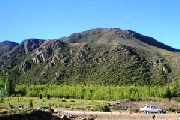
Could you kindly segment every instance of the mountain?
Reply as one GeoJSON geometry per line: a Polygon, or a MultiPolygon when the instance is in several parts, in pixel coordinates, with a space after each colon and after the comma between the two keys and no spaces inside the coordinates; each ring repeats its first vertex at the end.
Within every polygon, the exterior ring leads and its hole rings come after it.
{"type": "MultiPolygon", "coordinates": [[[[13,51],[15,51],[16,47],[18,47],[19,44],[14,42],[8,41],[3,41],[5,42],[1,42],[0,45],[0,64],[2,67],[5,62],[6,63],[10,56],[13,56],[13,51]]],[[[4,68],[0,69],[2,70],[4,68]]]]}
{"type": "Polygon", "coordinates": [[[8,41],[0,43],[0,76],[10,75],[15,83],[22,84],[94,84],[117,85],[157,85],[176,84],[180,77],[179,73],[180,71],[180,56],[180,51],[157,41],[154,38],[142,35],[131,30],[122,30],[118,28],[98,28],[90,30],[84,31],[80,33],[74,33],[70,36],[57,39],[46,40],[40,39],[26,39],[20,44],[8,41]]]}

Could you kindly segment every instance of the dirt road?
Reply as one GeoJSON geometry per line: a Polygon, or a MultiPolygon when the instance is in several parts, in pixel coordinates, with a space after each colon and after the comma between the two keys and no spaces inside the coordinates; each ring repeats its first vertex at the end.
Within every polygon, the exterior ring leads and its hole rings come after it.
{"type": "Polygon", "coordinates": [[[80,117],[92,117],[96,119],[94,120],[180,120],[180,114],[174,114],[170,113],[164,114],[152,114],[136,113],[130,113],[130,114],[126,112],[100,112],[84,111],[71,111],[63,110],[65,111],[60,111],[56,114],[59,115],[65,115],[70,116],[72,115],[80,117]],[[155,115],[155,119],[153,119],[153,115],[155,115]]]}

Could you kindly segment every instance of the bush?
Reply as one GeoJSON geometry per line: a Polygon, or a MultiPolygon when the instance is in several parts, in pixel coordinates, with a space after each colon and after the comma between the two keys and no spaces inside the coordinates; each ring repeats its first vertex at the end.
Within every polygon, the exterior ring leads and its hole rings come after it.
{"type": "Polygon", "coordinates": [[[1,97],[0,100],[1,103],[4,103],[4,97],[1,97]]]}
{"type": "Polygon", "coordinates": [[[110,112],[109,106],[105,105],[96,105],[94,109],[94,111],[101,111],[106,112],[110,112]]]}
{"type": "Polygon", "coordinates": [[[40,94],[36,91],[34,91],[30,93],[30,97],[36,97],[40,94]]]}
{"type": "Polygon", "coordinates": [[[62,100],[60,101],[62,102],[68,102],[64,99],[62,100]]]}
{"type": "Polygon", "coordinates": [[[180,109],[178,109],[177,108],[176,113],[180,113],[180,109]]]}
{"type": "Polygon", "coordinates": [[[167,110],[167,111],[172,112],[180,113],[180,109],[176,109],[170,108],[168,109],[167,110]]]}
{"type": "Polygon", "coordinates": [[[23,95],[19,94],[16,94],[16,97],[21,97],[23,95]]]}
{"type": "Polygon", "coordinates": [[[75,102],[75,100],[70,100],[70,102],[75,102]]]}
{"type": "Polygon", "coordinates": [[[170,108],[168,109],[166,110],[170,112],[175,112],[175,109],[171,108],[170,108]]]}
{"type": "Polygon", "coordinates": [[[67,108],[71,108],[71,106],[70,105],[66,105],[63,107],[67,108]]]}
{"type": "Polygon", "coordinates": [[[131,112],[134,113],[138,113],[139,111],[139,109],[131,109],[131,112]]]}
{"type": "Polygon", "coordinates": [[[1,109],[0,112],[0,114],[7,114],[9,112],[7,110],[1,109]]]}

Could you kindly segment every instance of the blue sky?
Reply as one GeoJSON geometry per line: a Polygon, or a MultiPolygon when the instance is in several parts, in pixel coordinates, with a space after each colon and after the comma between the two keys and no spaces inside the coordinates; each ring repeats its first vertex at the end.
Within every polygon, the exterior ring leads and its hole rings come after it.
{"type": "Polygon", "coordinates": [[[150,36],[165,44],[173,47],[174,48],[180,49],[180,44],[178,44],[180,39],[180,16],[179,12],[180,0],[0,0],[0,42],[8,40],[20,43],[25,39],[31,38],[54,39],[59,38],[64,36],[68,36],[73,33],[81,32],[87,30],[95,28],[120,28],[124,30],[131,30],[135,31],[144,35],[150,36]]]}

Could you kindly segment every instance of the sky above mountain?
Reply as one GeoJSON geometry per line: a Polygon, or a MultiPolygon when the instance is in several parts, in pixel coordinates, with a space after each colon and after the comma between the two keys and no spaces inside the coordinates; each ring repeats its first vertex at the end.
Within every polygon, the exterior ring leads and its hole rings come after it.
{"type": "Polygon", "coordinates": [[[25,39],[32,38],[52,39],[56,39],[64,36],[68,36],[73,33],[81,32],[87,30],[95,28],[119,28],[125,30],[131,30],[135,31],[144,35],[150,36],[161,42],[174,48],[180,49],[180,44],[177,43],[180,39],[180,15],[178,11],[180,5],[180,1],[176,0],[112,0],[0,0],[0,42],[8,40],[20,43],[25,39]]]}

